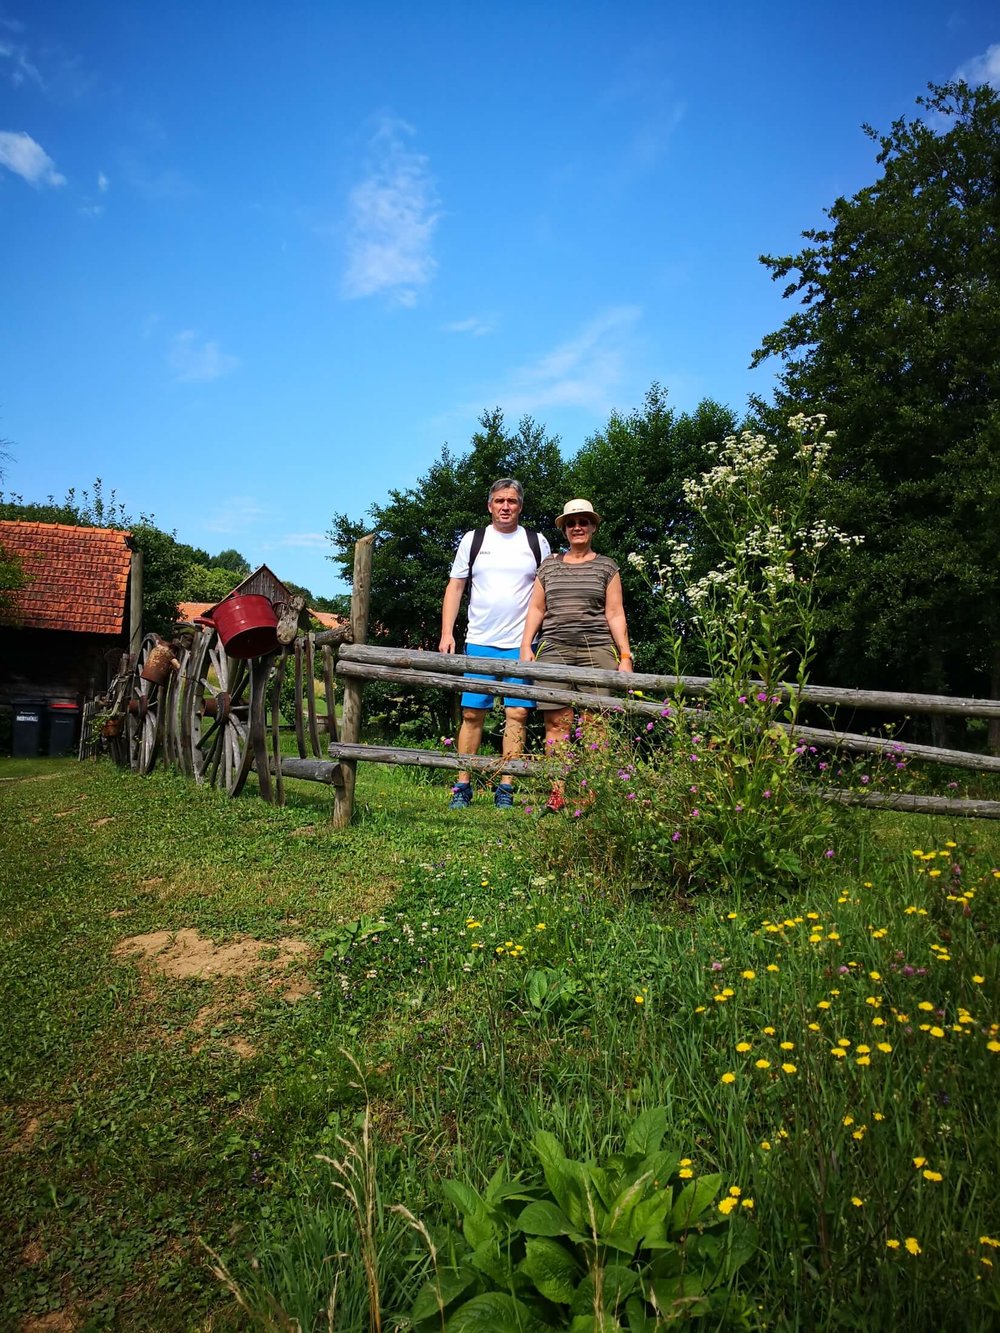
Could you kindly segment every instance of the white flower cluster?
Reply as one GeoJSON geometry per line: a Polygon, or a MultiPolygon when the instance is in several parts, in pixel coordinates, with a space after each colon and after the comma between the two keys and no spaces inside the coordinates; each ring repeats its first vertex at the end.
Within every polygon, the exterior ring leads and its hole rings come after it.
{"type": "Polygon", "coordinates": [[[824,519],[820,518],[808,528],[799,529],[795,534],[795,538],[803,551],[815,555],[830,546],[837,546],[848,548],[862,544],[864,540],[863,535],[850,535],[824,519]]]}
{"type": "Polygon", "coordinates": [[[774,464],[778,456],[778,446],[761,434],[745,431],[739,436],[728,436],[720,444],[712,442],[706,446],[706,453],[718,460],[715,465],[696,479],[684,479],[683,487],[685,497],[695,509],[702,509],[709,498],[722,496],[736,488],[744,488],[752,477],[765,474],[774,464]]]}

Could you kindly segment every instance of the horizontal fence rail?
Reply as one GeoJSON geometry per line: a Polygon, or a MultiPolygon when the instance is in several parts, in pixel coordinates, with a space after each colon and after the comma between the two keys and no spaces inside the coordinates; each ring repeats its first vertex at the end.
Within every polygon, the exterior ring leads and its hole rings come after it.
{"type": "MultiPolygon", "coordinates": [[[[863,709],[990,718],[1000,718],[1000,701],[980,698],[847,689],[809,684],[801,688],[783,682],[777,689],[785,700],[795,697],[814,704],[863,709]]],[[[555,665],[477,658],[463,655],[345,643],[338,654],[338,664],[352,662],[445,673],[484,672],[498,677],[521,676],[540,681],[563,681],[567,679],[567,668],[555,665]]],[[[592,684],[671,695],[679,688],[686,695],[703,698],[711,693],[711,677],[612,671],[572,667],[573,679],[592,684]],[[622,678],[628,676],[628,685],[623,687],[622,678]]],[[[751,685],[763,686],[763,682],[752,680],[751,685]]]]}

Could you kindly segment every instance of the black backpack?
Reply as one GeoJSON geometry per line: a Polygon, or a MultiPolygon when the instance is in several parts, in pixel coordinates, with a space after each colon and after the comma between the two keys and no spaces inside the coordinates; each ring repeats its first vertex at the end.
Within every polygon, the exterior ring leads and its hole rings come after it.
{"type": "MultiPolygon", "coordinates": [[[[474,565],[482,546],[487,529],[485,526],[474,530],[470,549],[469,568],[469,578],[471,578],[474,565]]],[[[542,559],[539,538],[537,532],[524,528],[525,535],[535,560],[536,568],[540,565],[542,559]]]]}

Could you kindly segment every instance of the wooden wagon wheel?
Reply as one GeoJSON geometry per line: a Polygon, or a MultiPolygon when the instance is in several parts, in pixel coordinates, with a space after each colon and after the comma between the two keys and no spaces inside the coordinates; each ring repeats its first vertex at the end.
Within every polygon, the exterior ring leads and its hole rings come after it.
{"type": "Polygon", "coordinates": [[[183,695],[183,684],[191,651],[189,646],[179,650],[179,670],[172,671],[165,687],[165,698],[163,704],[163,753],[165,763],[184,772],[188,772],[182,745],[182,722],[181,718],[183,695]]]}
{"type": "Polygon", "coordinates": [[[127,732],[129,761],[133,770],[144,775],[150,773],[155,765],[162,741],[164,714],[167,685],[161,685],[143,678],[142,672],[152,652],[161,643],[157,635],[147,635],[143,640],[133,672],[131,696],[128,703],[127,732]]]}
{"type": "Polygon", "coordinates": [[[187,659],[181,684],[179,725],[182,765],[195,779],[225,789],[232,797],[239,794],[256,762],[261,795],[271,801],[271,780],[267,761],[266,686],[272,658],[268,656],[249,662],[228,657],[217,631],[208,628],[198,636],[187,659]]]}

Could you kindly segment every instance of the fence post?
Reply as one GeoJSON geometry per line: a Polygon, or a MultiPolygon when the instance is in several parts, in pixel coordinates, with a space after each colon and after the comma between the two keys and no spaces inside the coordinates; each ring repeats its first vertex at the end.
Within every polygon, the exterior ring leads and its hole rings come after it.
{"type": "MultiPolygon", "coordinates": [[[[375,534],[371,533],[361,538],[355,546],[351,609],[351,623],[354,644],[364,644],[367,638],[373,547],[375,534]]],[[[340,739],[345,743],[356,744],[360,741],[363,681],[355,679],[345,681],[340,739]]],[[[334,788],[334,801],[331,821],[334,828],[343,829],[350,824],[353,813],[357,760],[341,760],[343,785],[334,788]]]]}

